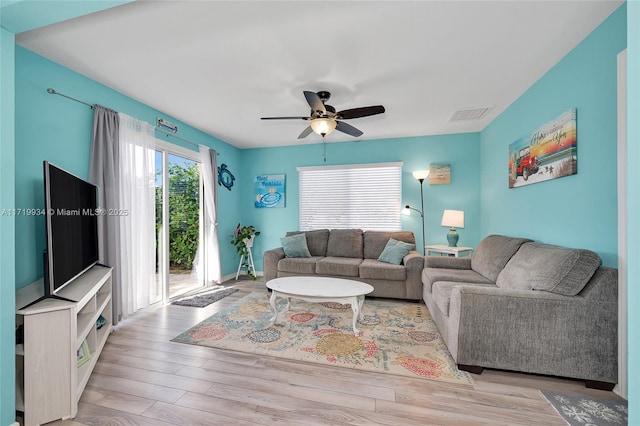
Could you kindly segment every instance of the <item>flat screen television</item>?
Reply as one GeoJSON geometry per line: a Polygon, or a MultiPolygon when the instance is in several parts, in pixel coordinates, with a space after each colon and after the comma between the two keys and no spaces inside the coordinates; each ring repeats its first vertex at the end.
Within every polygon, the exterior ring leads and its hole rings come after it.
{"type": "Polygon", "coordinates": [[[98,206],[98,187],[46,161],[43,163],[46,230],[46,249],[44,253],[44,298],[57,297],[56,293],[76,278],[98,262],[98,237],[97,218],[99,213],[98,206]]]}

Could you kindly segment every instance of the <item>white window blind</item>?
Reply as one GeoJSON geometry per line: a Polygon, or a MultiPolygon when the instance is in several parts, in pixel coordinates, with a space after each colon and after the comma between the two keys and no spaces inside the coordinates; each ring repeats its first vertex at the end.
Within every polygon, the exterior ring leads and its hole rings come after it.
{"type": "Polygon", "coordinates": [[[401,230],[401,217],[402,163],[382,163],[374,164],[310,167],[299,167],[299,224],[300,230],[357,228],[365,230],[394,231],[401,230]]]}

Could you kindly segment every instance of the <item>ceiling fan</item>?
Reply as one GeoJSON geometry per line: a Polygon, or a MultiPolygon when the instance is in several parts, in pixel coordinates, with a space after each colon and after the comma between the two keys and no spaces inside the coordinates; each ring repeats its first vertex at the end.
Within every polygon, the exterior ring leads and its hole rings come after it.
{"type": "Polygon", "coordinates": [[[357,137],[361,136],[364,132],[340,120],[344,120],[369,116],[384,113],[386,109],[381,105],[371,106],[348,109],[336,112],[333,106],[326,104],[331,95],[329,91],[310,92],[312,91],[303,91],[304,95],[311,109],[309,117],[290,116],[280,117],[261,117],[262,120],[300,119],[310,121],[310,125],[298,136],[298,140],[304,138],[314,132],[324,137],[335,130],[337,130],[352,136],[357,137]]]}

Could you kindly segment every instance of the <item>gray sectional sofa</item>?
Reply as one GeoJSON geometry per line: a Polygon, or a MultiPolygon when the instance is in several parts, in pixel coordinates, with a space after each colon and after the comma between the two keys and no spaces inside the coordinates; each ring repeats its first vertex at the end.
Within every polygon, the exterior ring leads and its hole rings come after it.
{"type": "Polygon", "coordinates": [[[490,235],[481,242],[471,258],[427,257],[422,275],[423,297],[453,357],[461,369],[480,374],[484,367],[566,377],[585,380],[587,387],[611,390],[618,380],[617,363],[617,269],[602,266],[599,256],[591,251],[566,248],[533,242],[527,239],[490,235]]]}
{"type": "Polygon", "coordinates": [[[283,246],[263,252],[263,265],[265,282],[277,277],[296,276],[311,276],[315,275],[351,279],[367,283],[373,286],[374,290],[369,296],[390,298],[420,300],[422,296],[422,287],[421,274],[424,267],[424,257],[414,250],[410,251],[399,264],[388,263],[378,260],[385,247],[391,238],[395,240],[415,245],[415,238],[413,232],[401,231],[396,232],[364,231],[357,229],[322,229],[303,232],[287,232],[286,237],[304,233],[309,253],[309,257],[286,257],[283,246]]]}

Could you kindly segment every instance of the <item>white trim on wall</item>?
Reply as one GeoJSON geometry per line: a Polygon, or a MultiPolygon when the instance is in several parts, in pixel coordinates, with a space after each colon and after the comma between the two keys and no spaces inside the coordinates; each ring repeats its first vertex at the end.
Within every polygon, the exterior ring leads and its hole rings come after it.
{"type": "Polygon", "coordinates": [[[619,379],[618,384],[613,391],[627,400],[628,386],[627,377],[628,373],[627,364],[628,360],[627,353],[628,348],[627,335],[627,323],[628,319],[627,306],[627,177],[627,55],[626,49],[617,56],[617,81],[618,87],[617,110],[617,120],[618,140],[617,144],[618,200],[618,371],[619,379]]]}

